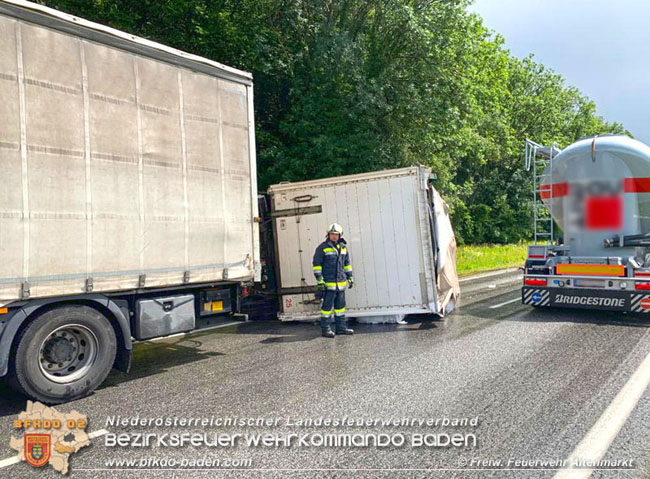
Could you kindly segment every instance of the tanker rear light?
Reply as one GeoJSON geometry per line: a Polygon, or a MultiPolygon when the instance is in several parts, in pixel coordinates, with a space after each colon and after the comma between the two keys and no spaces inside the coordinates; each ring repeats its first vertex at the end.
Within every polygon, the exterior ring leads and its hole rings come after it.
{"type": "MultiPolygon", "coordinates": [[[[638,290],[650,290],[650,282],[649,282],[643,281],[636,281],[635,284],[635,289],[638,290]]],[[[641,272],[636,272],[634,277],[648,277],[648,280],[650,281],[650,273],[648,272],[645,273],[641,272]]]]}
{"type": "Polygon", "coordinates": [[[529,245],[527,249],[527,259],[536,259],[538,260],[547,258],[548,254],[547,246],[539,245],[529,245]]]}
{"type": "Polygon", "coordinates": [[[547,284],[547,279],[543,278],[526,278],[524,279],[524,283],[525,285],[534,286],[546,286],[547,284]]]}

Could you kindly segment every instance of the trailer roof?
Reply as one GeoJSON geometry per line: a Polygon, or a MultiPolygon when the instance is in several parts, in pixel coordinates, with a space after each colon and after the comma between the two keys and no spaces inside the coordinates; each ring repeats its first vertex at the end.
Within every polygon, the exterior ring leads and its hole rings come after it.
{"type": "Polygon", "coordinates": [[[309,187],[313,187],[371,180],[389,177],[402,176],[417,174],[418,169],[423,165],[418,166],[412,166],[403,168],[382,170],[378,171],[336,177],[326,178],[296,182],[285,182],[269,186],[268,193],[274,193],[280,191],[284,191],[309,187]]]}
{"type": "Polygon", "coordinates": [[[61,12],[57,10],[24,0],[0,0],[0,13],[9,16],[47,27],[124,50],[187,68],[210,75],[234,81],[248,85],[252,84],[252,74],[244,71],[233,68],[197,55],[187,53],[150,40],[126,33],[122,31],[61,12]]]}

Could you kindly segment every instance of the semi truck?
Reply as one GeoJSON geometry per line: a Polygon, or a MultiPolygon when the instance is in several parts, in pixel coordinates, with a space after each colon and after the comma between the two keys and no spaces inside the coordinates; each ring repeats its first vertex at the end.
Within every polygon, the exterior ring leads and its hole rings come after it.
{"type": "Polygon", "coordinates": [[[418,165],[409,167],[297,182],[276,184],[269,187],[270,216],[273,222],[275,270],[275,287],[278,295],[279,319],[285,321],[318,319],[320,308],[315,277],[312,272],[312,260],[315,249],[325,238],[327,225],[336,222],[342,225],[350,254],[356,286],[346,293],[346,315],[361,322],[400,322],[408,315],[434,315],[441,317],[451,312],[461,297],[455,262],[456,243],[446,204],[432,185],[433,176],[429,168],[418,165]]]}
{"type": "Polygon", "coordinates": [[[194,330],[216,315],[238,312],[249,284],[260,279],[258,205],[253,114],[252,74],[26,1],[0,0],[0,167],[4,176],[0,197],[0,377],[29,397],[52,405],[86,395],[100,385],[113,367],[126,371],[130,366],[133,342],[194,330]]]}
{"type": "Polygon", "coordinates": [[[542,146],[527,139],[525,148],[526,166],[533,173],[534,197],[535,244],[528,247],[528,253],[524,268],[522,302],[535,307],[563,307],[646,314],[650,311],[650,148],[639,141],[620,135],[607,135],[581,139],[563,150],[553,146],[542,146]]]}

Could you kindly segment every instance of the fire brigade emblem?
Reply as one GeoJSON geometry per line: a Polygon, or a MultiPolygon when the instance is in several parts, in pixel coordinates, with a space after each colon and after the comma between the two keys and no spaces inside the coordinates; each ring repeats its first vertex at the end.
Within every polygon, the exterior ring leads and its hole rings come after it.
{"type": "Polygon", "coordinates": [[[24,452],[26,462],[35,467],[40,467],[46,465],[50,458],[51,440],[50,434],[24,434],[25,447],[24,452]]]}
{"type": "Polygon", "coordinates": [[[67,474],[69,469],[69,457],[81,449],[90,445],[90,439],[85,430],[87,426],[87,417],[77,411],[62,413],[55,409],[44,405],[38,402],[27,401],[26,410],[13,420],[14,435],[10,437],[10,447],[18,452],[16,457],[35,467],[50,466],[63,474],[67,474]]]}

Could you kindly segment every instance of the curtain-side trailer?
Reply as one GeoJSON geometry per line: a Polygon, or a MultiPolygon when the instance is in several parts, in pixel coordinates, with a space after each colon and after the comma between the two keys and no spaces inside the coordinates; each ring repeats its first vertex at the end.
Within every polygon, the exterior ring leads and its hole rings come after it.
{"type": "Polygon", "coordinates": [[[26,1],[0,0],[0,165],[4,182],[0,194],[0,374],[27,396],[51,404],[86,395],[103,381],[112,367],[128,370],[133,342],[193,330],[203,316],[237,311],[245,284],[259,279],[259,246],[252,79],[251,74],[26,1]]]}

